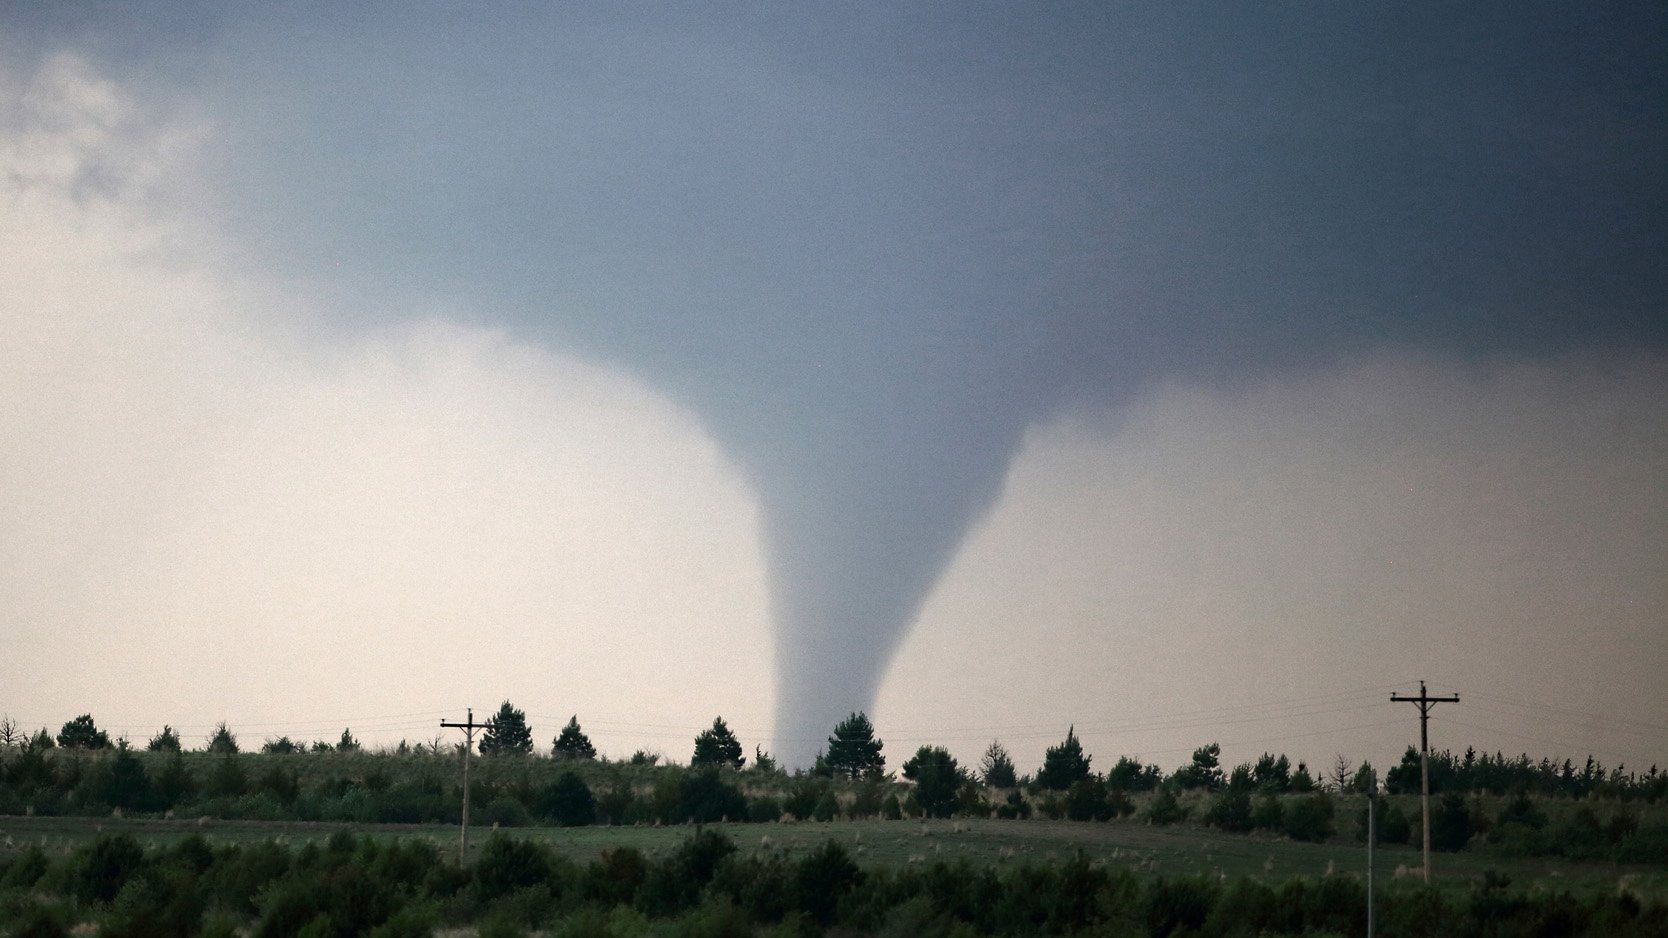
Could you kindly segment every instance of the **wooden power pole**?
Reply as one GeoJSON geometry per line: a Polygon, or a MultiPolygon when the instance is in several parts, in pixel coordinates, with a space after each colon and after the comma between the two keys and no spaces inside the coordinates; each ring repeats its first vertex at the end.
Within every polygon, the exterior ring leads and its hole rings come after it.
{"type": "Polygon", "coordinates": [[[1431,848],[1430,827],[1428,753],[1428,723],[1430,707],[1439,702],[1459,702],[1459,695],[1434,697],[1427,694],[1425,682],[1420,680],[1420,693],[1418,697],[1405,696],[1393,693],[1390,698],[1392,702],[1412,702],[1418,706],[1420,711],[1421,737],[1421,795],[1423,846],[1423,875],[1425,883],[1429,885],[1431,868],[1430,852],[1431,848]]]}
{"type": "Polygon", "coordinates": [[[463,750],[463,791],[459,854],[459,863],[461,867],[467,860],[470,802],[469,767],[475,730],[488,728],[489,723],[474,723],[471,708],[466,709],[466,721],[462,723],[441,721],[439,725],[443,728],[462,728],[466,734],[466,741],[463,750]]]}

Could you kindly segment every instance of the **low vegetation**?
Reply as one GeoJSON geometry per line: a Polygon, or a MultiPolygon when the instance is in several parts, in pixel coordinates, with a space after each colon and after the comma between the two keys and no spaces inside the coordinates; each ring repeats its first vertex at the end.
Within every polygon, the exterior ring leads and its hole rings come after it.
{"type": "MultiPolygon", "coordinates": [[[[89,922],[103,935],[341,935],[416,936],[446,927],[477,926],[481,935],[638,935],[819,934],[829,930],[856,935],[1331,935],[1360,934],[1365,928],[1366,892],[1356,876],[1325,875],[1272,882],[1249,876],[1145,875],[1136,867],[1073,854],[1057,859],[994,865],[957,857],[891,866],[862,865],[852,849],[830,838],[803,850],[744,846],[722,831],[693,828],[662,853],[617,846],[578,862],[538,842],[494,833],[470,863],[460,867],[432,843],[419,838],[378,839],[339,832],[320,844],[213,844],[197,834],[149,850],[127,834],[105,834],[57,856],[32,847],[0,857],[0,916],[18,935],[62,935],[89,922]]],[[[1474,934],[1662,935],[1668,930],[1668,907],[1621,890],[1586,894],[1517,886],[1506,876],[1491,874],[1463,892],[1437,891],[1404,879],[1378,891],[1377,928],[1381,935],[1474,934]]]]}

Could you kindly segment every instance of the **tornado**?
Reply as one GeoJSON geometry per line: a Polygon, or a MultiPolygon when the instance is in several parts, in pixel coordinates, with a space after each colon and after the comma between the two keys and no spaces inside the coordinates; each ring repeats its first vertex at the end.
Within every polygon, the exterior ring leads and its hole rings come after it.
{"type": "Polygon", "coordinates": [[[995,502],[1024,425],[1020,421],[975,423],[950,416],[941,402],[893,397],[881,402],[904,413],[867,424],[868,445],[834,431],[819,444],[780,451],[757,476],[774,622],[777,628],[775,746],[784,764],[808,766],[838,721],[853,711],[870,709],[896,650],[969,530],[995,502]]]}

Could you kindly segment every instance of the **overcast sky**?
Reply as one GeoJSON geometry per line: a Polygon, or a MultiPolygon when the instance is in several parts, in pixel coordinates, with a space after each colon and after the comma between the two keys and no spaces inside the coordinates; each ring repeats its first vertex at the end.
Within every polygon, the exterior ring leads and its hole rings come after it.
{"type": "Polygon", "coordinates": [[[199,735],[224,718],[251,743],[273,735],[431,738],[437,720],[511,700],[531,713],[542,746],[574,712],[612,756],[642,747],[686,760],[694,732],[722,713],[746,742],[803,761],[846,711],[869,709],[896,763],[924,741],[971,759],[998,737],[1029,767],[1075,723],[1100,766],[1127,752],[1174,768],[1196,744],[1220,739],[1231,762],[1277,748],[1302,758],[1392,761],[1417,734],[1416,711],[1386,699],[1425,680],[1465,701],[1437,709],[1436,745],[1668,764],[1668,351],[1668,34],[1661,5],[1621,3],[1593,12],[1550,3],[1379,8],[1126,5],[592,11],[581,7],[305,7],[0,5],[0,486],[8,515],[0,539],[1,711],[52,728],[82,711],[138,739],[169,722],[199,735]]]}

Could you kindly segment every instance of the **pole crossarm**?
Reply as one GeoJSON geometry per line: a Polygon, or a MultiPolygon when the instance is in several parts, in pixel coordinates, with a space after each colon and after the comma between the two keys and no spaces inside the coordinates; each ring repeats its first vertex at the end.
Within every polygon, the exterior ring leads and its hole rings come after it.
{"type": "Polygon", "coordinates": [[[1393,693],[1390,698],[1392,702],[1413,702],[1421,705],[1422,710],[1428,711],[1430,705],[1440,702],[1458,703],[1461,699],[1457,694],[1445,696],[1433,696],[1423,693],[1423,682],[1421,682],[1421,694],[1417,697],[1400,695],[1393,693]]]}
{"type": "Polygon", "coordinates": [[[1430,879],[1430,857],[1431,843],[1430,839],[1428,722],[1430,709],[1437,703],[1458,703],[1460,699],[1458,694],[1443,696],[1431,696],[1426,689],[1426,683],[1421,679],[1418,697],[1391,693],[1390,702],[1414,702],[1420,710],[1421,752],[1421,802],[1423,845],[1423,880],[1428,886],[1430,879]]]}

